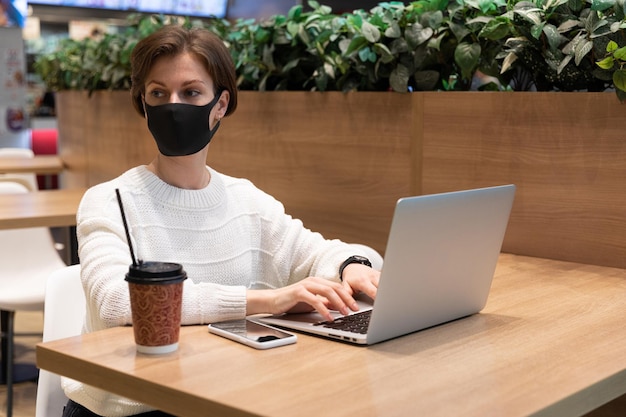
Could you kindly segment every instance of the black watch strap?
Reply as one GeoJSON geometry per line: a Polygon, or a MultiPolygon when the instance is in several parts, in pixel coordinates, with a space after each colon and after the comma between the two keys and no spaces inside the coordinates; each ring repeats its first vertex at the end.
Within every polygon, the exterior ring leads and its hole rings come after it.
{"type": "Polygon", "coordinates": [[[356,263],[368,266],[368,267],[372,267],[372,265],[368,258],[358,255],[353,255],[346,259],[341,265],[339,269],[339,277],[342,282],[343,280],[343,271],[348,265],[356,263]]]}

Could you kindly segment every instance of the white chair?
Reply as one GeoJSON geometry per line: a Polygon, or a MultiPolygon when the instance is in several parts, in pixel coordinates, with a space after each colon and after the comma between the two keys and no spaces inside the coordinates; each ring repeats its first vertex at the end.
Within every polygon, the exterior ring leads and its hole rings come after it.
{"type": "MultiPolygon", "coordinates": [[[[81,334],[82,327],[86,310],[84,293],[80,279],[80,265],[77,264],[63,268],[52,273],[47,280],[45,299],[43,333],[43,342],[81,334]]],[[[61,387],[60,376],[41,369],[37,389],[36,408],[35,417],[41,417],[60,416],[64,406],[68,400],[61,387]]]]}
{"type": "MultiPolygon", "coordinates": [[[[38,186],[36,174],[32,173],[2,173],[0,176],[0,180],[15,180],[16,182],[20,182],[26,185],[29,191],[34,191],[38,190],[38,186]]],[[[8,147],[6,148],[0,148],[0,158],[34,158],[34,153],[31,149],[25,148],[12,148],[8,147]]]]}
{"type": "MultiPolygon", "coordinates": [[[[12,417],[14,370],[14,339],[16,334],[14,326],[16,311],[43,311],[46,279],[54,270],[67,266],[55,248],[53,239],[49,229],[44,227],[15,229],[0,230],[0,311],[2,322],[2,375],[5,376],[7,392],[7,417],[12,417]]],[[[4,179],[0,183],[0,194],[15,193],[27,193],[28,189],[21,183],[4,179]]]]}

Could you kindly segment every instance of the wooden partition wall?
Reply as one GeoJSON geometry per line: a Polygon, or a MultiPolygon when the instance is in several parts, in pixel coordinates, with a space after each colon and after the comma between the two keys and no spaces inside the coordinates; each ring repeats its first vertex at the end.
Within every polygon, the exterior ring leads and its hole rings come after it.
{"type": "MultiPolygon", "coordinates": [[[[288,213],[303,220],[306,226],[328,237],[367,244],[383,253],[395,202],[400,197],[419,193],[418,186],[419,148],[414,140],[418,130],[410,95],[364,93],[359,95],[286,93],[263,93],[245,92],[240,94],[238,109],[233,115],[224,119],[219,130],[210,145],[208,164],[223,173],[250,179],[259,187],[283,202],[288,213]]],[[[129,94],[124,92],[96,92],[91,99],[81,92],[63,92],[58,99],[61,156],[69,167],[63,178],[65,187],[90,186],[117,176],[130,167],[150,162],[157,151],[144,120],[132,108],[129,94]]]]}
{"type": "Polygon", "coordinates": [[[429,193],[515,182],[518,189],[504,245],[505,252],[626,268],[626,137],[624,126],[626,119],[626,105],[621,105],[613,93],[487,93],[476,100],[476,95],[430,93],[425,95],[423,142],[422,192],[429,193]]]}
{"type": "MultiPolygon", "coordinates": [[[[503,250],[514,253],[626,268],[626,139],[622,129],[626,110],[611,93],[537,93],[433,92],[408,94],[372,93],[241,92],[237,113],[225,119],[210,147],[208,164],[229,175],[245,177],[284,203],[288,213],[303,220],[306,226],[330,238],[366,243],[383,253],[396,199],[405,196],[511,183],[519,186],[503,250]]],[[[128,92],[98,92],[90,99],[77,91],[58,94],[60,152],[69,169],[63,178],[65,187],[88,186],[115,177],[130,167],[149,162],[157,150],[144,122],[132,109],[128,92]]]]}

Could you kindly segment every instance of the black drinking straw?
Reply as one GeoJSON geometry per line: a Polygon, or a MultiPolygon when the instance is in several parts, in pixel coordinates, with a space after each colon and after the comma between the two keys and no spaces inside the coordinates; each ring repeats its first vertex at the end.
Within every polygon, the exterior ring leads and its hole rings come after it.
{"type": "Polygon", "coordinates": [[[127,240],[130,250],[133,266],[137,266],[136,258],[135,257],[132,244],[130,235],[126,219],[121,197],[119,190],[119,189],[116,188],[116,193],[123,222],[123,224],[125,229],[127,240]]]}

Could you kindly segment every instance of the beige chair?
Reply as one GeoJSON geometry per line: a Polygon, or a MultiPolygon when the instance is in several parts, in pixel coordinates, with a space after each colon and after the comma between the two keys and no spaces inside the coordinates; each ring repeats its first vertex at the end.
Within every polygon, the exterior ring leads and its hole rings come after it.
{"type": "MultiPolygon", "coordinates": [[[[12,417],[14,372],[14,340],[16,333],[14,328],[15,316],[16,311],[43,311],[46,280],[52,272],[66,266],[58,252],[55,248],[53,239],[49,229],[44,227],[0,230],[0,311],[2,326],[2,374],[5,378],[7,391],[7,417],[12,417]]],[[[0,194],[29,192],[26,186],[19,182],[6,179],[0,180],[0,194]]]]}
{"type": "MultiPolygon", "coordinates": [[[[82,327],[86,310],[84,294],[80,278],[80,265],[77,264],[60,269],[52,273],[47,281],[45,298],[43,334],[43,340],[48,341],[80,334],[82,327]]],[[[68,400],[61,387],[60,376],[41,369],[37,389],[37,393],[35,417],[41,417],[60,416],[64,406],[68,400]]]]}

